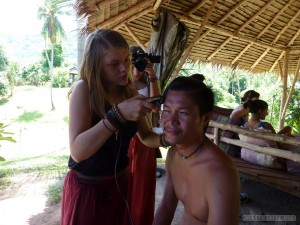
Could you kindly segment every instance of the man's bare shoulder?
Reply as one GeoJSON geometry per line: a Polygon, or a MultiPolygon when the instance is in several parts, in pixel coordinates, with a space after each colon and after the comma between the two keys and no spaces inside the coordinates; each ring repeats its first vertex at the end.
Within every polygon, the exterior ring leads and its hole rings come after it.
{"type": "Polygon", "coordinates": [[[210,141],[209,141],[206,147],[206,151],[205,158],[204,156],[202,162],[205,161],[206,169],[207,169],[207,173],[211,173],[215,174],[216,172],[221,173],[235,173],[237,172],[236,167],[230,157],[220,148],[210,141]]]}

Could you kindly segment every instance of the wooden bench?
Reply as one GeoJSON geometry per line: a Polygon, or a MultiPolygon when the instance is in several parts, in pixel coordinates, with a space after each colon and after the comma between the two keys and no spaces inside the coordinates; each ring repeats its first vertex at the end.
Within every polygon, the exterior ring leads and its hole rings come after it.
{"type": "MultiPolygon", "coordinates": [[[[291,160],[300,163],[300,154],[292,152],[287,150],[275,148],[267,147],[262,147],[254,144],[250,144],[245,142],[238,139],[233,139],[221,136],[222,131],[231,131],[236,133],[245,135],[261,139],[274,141],[288,144],[296,146],[300,146],[300,140],[282,135],[278,135],[270,133],[262,133],[255,131],[248,130],[231,124],[213,121],[210,121],[209,126],[214,130],[213,134],[206,134],[214,143],[220,146],[221,142],[247,148],[256,152],[262,153],[291,160]]],[[[239,172],[248,176],[249,178],[257,180],[263,183],[289,193],[295,196],[300,197],[300,176],[292,174],[285,170],[281,170],[269,168],[251,163],[240,158],[231,157],[236,165],[239,172]]]]}
{"type": "Polygon", "coordinates": [[[257,165],[238,158],[231,157],[232,159],[235,163],[239,172],[246,175],[250,178],[254,179],[268,185],[289,193],[295,196],[300,197],[300,176],[295,175],[287,172],[273,169],[257,165]]]}

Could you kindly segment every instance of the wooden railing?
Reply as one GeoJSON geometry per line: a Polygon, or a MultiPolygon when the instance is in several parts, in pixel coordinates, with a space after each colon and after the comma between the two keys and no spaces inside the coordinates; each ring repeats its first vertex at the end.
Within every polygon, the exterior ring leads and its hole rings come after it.
{"type": "Polygon", "coordinates": [[[220,137],[220,130],[226,130],[245,135],[261,139],[284,143],[296,146],[300,146],[300,140],[290,137],[283,135],[274,134],[270,133],[253,131],[248,129],[243,128],[233,125],[215,122],[216,121],[210,121],[209,126],[214,127],[214,134],[206,134],[210,139],[214,140],[214,143],[218,145],[220,141],[242,147],[261,153],[292,160],[300,163],[300,154],[291,152],[287,150],[276,148],[266,147],[262,147],[254,144],[250,144],[240,140],[223,137],[220,137]]]}
{"type": "MultiPolygon", "coordinates": [[[[291,152],[287,150],[276,148],[266,147],[262,147],[254,144],[250,144],[240,140],[236,139],[232,139],[224,137],[220,137],[221,130],[233,131],[237,133],[261,139],[284,143],[296,146],[300,146],[300,140],[290,137],[268,133],[262,132],[253,131],[236,126],[235,125],[225,124],[213,121],[210,121],[209,127],[210,126],[214,128],[214,134],[205,134],[211,139],[215,141],[213,142],[219,145],[221,141],[230,144],[246,148],[257,152],[266,154],[291,160],[300,163],[300,154],[291,152]]],[[[285,170],[279,170],[265,167],[245,161],[240,158],[231,157],[236,166],[238,171],[246,175],[251,178],[259,181],[273,187],[291,194],[300,198],[300,176],[298,175],[292,174],[285,170]]]]}

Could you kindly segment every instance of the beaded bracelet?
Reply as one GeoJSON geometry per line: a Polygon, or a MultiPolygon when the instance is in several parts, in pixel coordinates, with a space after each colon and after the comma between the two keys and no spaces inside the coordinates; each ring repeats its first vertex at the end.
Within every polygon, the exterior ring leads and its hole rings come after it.
{"type": "Polygon", "coordinates": [[[154,82],[158,80],[158,78],[156,77],[149,77],[149,82],[154,82]]]}
{"type": "Polygon", "coordinates": [[[121,125],[122,123],[112,109],[110,110],[109,110],[105,117],[106,119],[107,117],[107,119],[117,130],[121,125]]]}
{"type": "Polygon", "coordinates": [[[165,133],[161,134],[160,135],[160,143],[162,147],[167,147],[172,145],[165,139],[165,133]]]}
{"type": "Polygon", "coordinates": [[[112,108],[113,111],[121,122],[124,123],[126,122],[126,120],[120,111],[116,104],[114,104],[112,108]]]}

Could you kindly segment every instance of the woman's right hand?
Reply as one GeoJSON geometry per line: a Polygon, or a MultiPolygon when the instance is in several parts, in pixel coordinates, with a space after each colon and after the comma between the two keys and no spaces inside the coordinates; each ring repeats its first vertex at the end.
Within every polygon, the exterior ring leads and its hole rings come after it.
{"type": "Polygon", "coordinates": [[[145,116],[146,114],[151,112],[152,111],[156,112],[159,110],[157,106],[153,104],[146,101],[147,97],[146,97],[143,95],[137,95],[122,102],[117,105],[121,113],[126,120],[132,121],[136,121],[145,116]]]}

